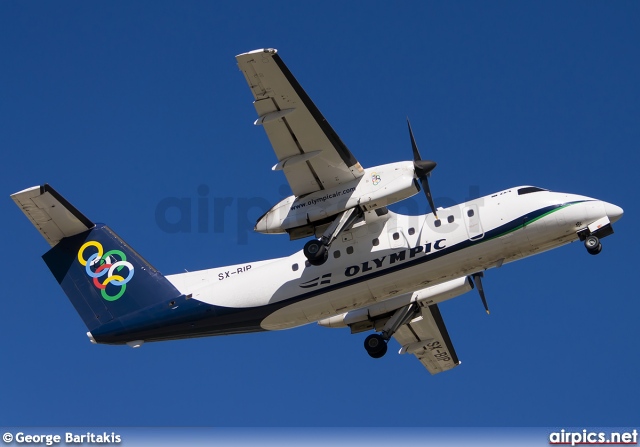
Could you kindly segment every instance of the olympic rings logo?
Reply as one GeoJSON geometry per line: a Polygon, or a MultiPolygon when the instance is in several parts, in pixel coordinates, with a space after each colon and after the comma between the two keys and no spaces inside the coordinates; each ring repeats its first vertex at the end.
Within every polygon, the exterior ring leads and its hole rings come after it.
{"type": "Polygon", "coordinates": [[[101,292],[102,297],[107,301],[116,301],[126,292],[126,285],[132,278],[134,274],[134,268],[132,264],[126,261],[126,257],[125,253],[119,250],[111,250],[105,253],[101,244],[96,241],[88,241],[80,247],[77,257],[81,265],[85,266],[85,270],[88,276],[93,278],[93,283],[101,292]],[[108,283],[117,286],[121,286],[119,292],[113,296],[108,294],[106,290],[108,283]],[[93,247],[98,250],[86,259],[84,259],[84,252],[89,247],[93,247]],[[128,274],[126,278],[120,274],[125,266],[128,270],[128,274]],[[99,279],[105,275],[107,275],[101,283],[99,279]],[[118,274],[114,274],[117,270],[118,274]]]}

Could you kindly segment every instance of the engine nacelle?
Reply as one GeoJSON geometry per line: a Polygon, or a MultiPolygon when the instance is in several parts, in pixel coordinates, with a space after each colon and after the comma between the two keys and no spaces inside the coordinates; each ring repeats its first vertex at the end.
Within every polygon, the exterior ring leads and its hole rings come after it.
{"type": "Polygon", "coordinates": [[[470,277],[462,277],[407,294],[403,295],[380,302],[368,307],[348,312],[318,321],[319,325],[332,328],[345,327],[368,321],[373,323],[377,317],[391,313],[396,310],[413,302],[418,302],[425,306],[436,304],[463,294],[473,289],[474,286],[470,277]]]}
{"type": "Polygon", "coordinates": [[[331,222],[333,217],[346,210],[359,206],[363,211],[367,211],[389,205],[398,202],[414,195],[420,190],[414,179],[414,169],[413,162],[399,162],[366,169],[363,176],[348,183],[329,189],[319,191],[299,197],[290,196],[281,201],[260,217],[255,226],[255,231],[262,233],[280,233],[289,232],[292,239],[308,236],[313,233],[315,226],[331,222]],[[301,228],[307,228],[307,231],[294,231],[301,228]]]}

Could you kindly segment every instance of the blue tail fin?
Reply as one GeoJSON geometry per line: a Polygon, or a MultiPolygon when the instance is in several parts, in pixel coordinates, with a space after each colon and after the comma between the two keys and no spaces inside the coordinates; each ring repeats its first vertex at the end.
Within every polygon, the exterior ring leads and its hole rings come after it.
{"type": "Polygon", "coordinates": [[[52,247],[43,257],[46,263],[88,328],[95,342],[120,344],[135,340],[153,340],[181,338],[187,331],[178,324],[200,310],[200,305],[182,294],[161,274],[107,226],[102,224],[95,224],[75,208],[51,187],[45,184],[15,193],[11,197],[52,247]]]}
{"type": "Polygon", "coordinates": [[[88,231],[62,240],[42,257],[91,332],[102,326],[127,315],[163,302],[168,302],[180,296],[180,292],[160,273],[120,238],[107,225],[97,224],[94,228],[88,231]]]}

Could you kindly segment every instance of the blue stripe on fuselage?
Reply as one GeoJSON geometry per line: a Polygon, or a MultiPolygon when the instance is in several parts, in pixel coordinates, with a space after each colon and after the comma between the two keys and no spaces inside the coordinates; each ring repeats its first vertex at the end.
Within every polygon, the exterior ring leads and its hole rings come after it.
{"type": "MultiPolygon", "coordinates": [[[[389,275],[406,268],[413,267],[493,239],[525,227],[529,221],[533,221],[543,215],[583,201],[576,201],[563,204],[548,206],[526,214],[487,232],[481,240],[466,240],[416,258],[383,268],[379,268],[367,273],[363,273],[341,282],[312,290],[278,302],[257,307],[241,308],[234,308],[212,305],[182,296],[175,300],[172,306],[167,302],[152,306],[117,319],[91,332],[97,343],[122,344],[132,340],[156,341],[264,331],[260,324],[265,318],[278,310],[298,302],[382,276],[389,275]]],[[[389,250],[389,254],[401,252],[389,250]]]]}

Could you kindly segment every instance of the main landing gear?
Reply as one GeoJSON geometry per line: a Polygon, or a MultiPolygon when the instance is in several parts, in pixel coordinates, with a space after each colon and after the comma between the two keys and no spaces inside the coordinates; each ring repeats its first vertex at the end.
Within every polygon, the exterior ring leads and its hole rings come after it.
{"type": "Polygon", "coordinates": [[[364,346],[368,354],[373,358],[381,358],[386,354],[387,350],[387,342],[382,335],[375,333],[377,334],[371,334],[366,338],[364,342],[364,346]]]}
{"type": "Polygon", "coordinates": [[[596,255],[600,253],[602,249],[602,245],[598,237],[593,235],[591,235],[585,238],[584,244],[586,248],[588,253],[592,255],[596,255]]]}
{"type": "Polygon", "coordinates": [[[352,226],[358,218],[362,216],[361,210],[357,207],[343,211],[338,215],[325,231],[320,239],[313,239],[306,243],[304,247],[303,252],[311,265],[318,266],[324,264],[328,257],[329,248],[331,244],[343,230],[352,226]]]}
{"type": "Polygon", "coordinates": [[[385,324],[380,334],[372,334],[367,337],[364,342],[364,346],[368,354],[373,358],[381,358],[387,353],[387,343],[396,331],[401,327],[420,315],[420,306],[415,302],[401,308],[397,309],[385,324]]]}
{"type": "Polygon", "coordinates": [[[326,245],[320,240],[314,239],[307,242],[304,247],[303,252],[310,264],[316,266],[321,265],[327,260],[328,256],[328,245],[326,245]]]}

